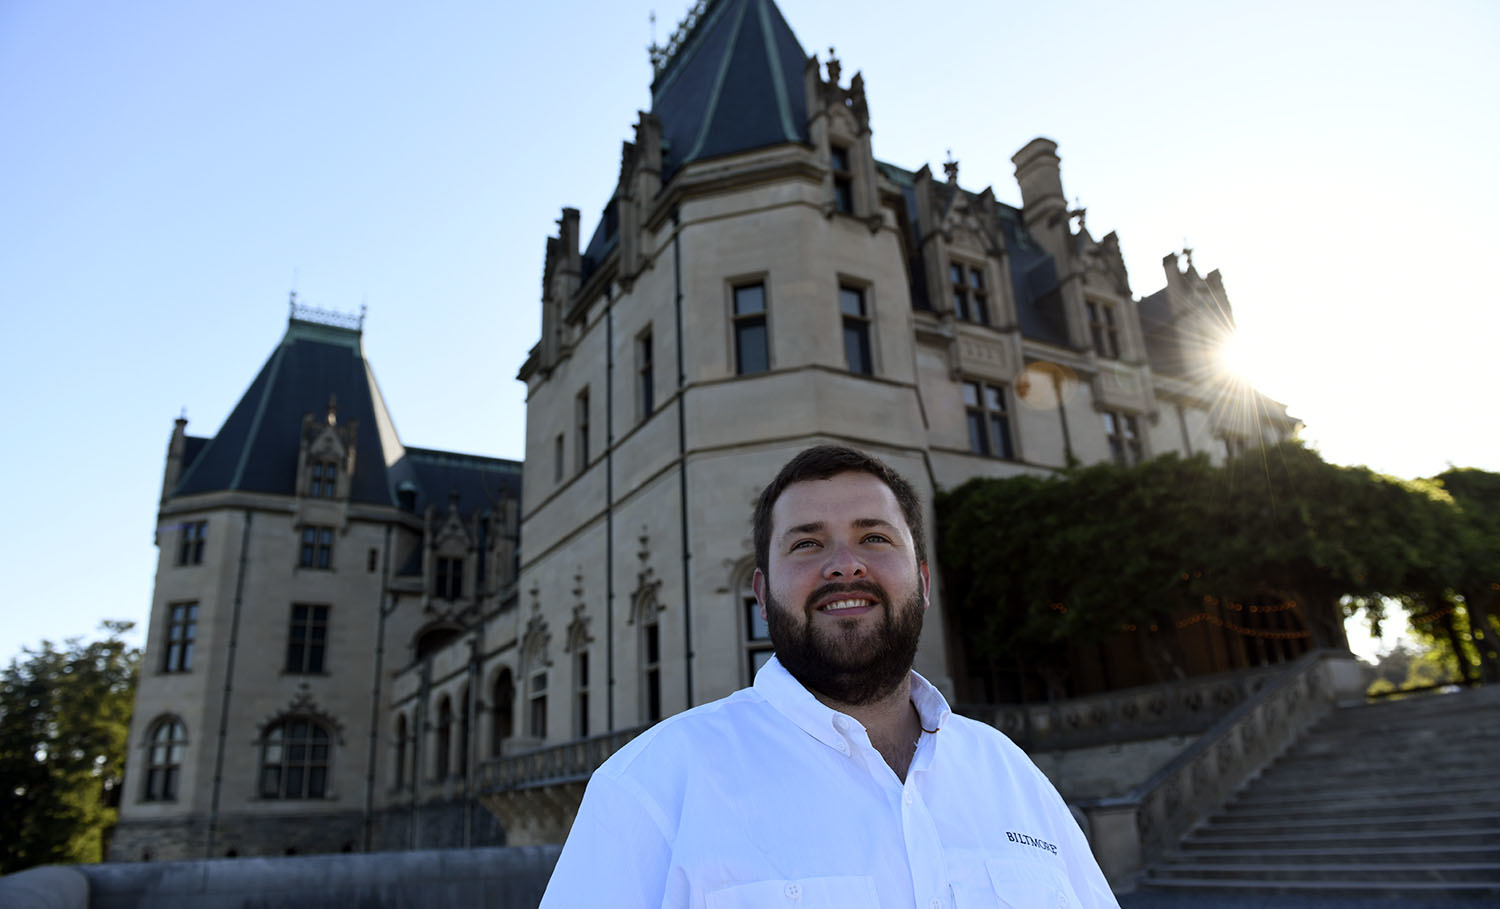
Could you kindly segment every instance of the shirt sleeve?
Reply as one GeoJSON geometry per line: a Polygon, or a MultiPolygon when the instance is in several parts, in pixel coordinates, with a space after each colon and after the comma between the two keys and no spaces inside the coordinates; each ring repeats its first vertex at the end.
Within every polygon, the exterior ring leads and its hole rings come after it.
{"type": "Polygon", "coordinates": [[[608,906],[623,909],[657,909],[662,905],[671,858],[671,848],[651,810],[636,790],[615,777],[596,772],[590,781],[572,827],[541,902],[539,909],[578,909],[608,906]]]}

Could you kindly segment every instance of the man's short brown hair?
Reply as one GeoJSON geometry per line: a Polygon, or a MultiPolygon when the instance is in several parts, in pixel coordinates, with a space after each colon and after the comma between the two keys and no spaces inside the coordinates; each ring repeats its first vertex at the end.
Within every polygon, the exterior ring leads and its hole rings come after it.
{"type": "Polygon", "coordinates": [[[761,493],[755,507],[753,519],[753,536],[756,568],[769,577],[768,565],[773,507],[782,493],[792,484],[805,481],[824,480],[846,472],[866,473],[882,481],[892,491],[911,534],[918,564],[926,562],[925,534],[920,499],[910,483],[879,459],[858,450],[842,446],[822,445],[804,450],[791,459],[761,493]]]}

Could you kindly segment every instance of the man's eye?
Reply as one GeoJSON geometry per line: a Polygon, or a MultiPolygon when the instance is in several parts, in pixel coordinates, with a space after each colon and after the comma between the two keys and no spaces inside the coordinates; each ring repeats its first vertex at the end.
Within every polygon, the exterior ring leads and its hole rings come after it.
{"type": "Polygon", "coordinates": [[[791,546],[791,550],[794,551],[805,548],[818,545],[816,541],[808,539],[798,541],[791,546]]]}
{"type": "Polygon", "coordinates": [[[870,542],[889,543],[890,539],[884,535],[880,534],[869,534],[864,538],[864,542],[870,542]]]}

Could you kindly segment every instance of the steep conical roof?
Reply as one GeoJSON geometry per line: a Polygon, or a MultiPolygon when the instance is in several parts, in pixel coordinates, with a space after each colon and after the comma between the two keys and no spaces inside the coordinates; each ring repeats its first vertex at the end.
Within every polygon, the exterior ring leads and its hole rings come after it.
{"type": "Polygon", "coordinates": [[[694,24],[675,39],[652,86],[653,112],[661,123],[664,141],[664,179],[689,162],[789,142],[809,142],[803,72],[807,56],[773,0],[706,0],[694,24]]]}
{"type": "Polygon", "coordinates": [[[401,461],[405,454],[371,370],[363,355],[360,329],[293,318],[289,319],[285,335],[215,436],[191,460],[172,494],[179,496],[212,491],[233,490],[288,495],[295,494],[303,414],[325,415],[332,398],[339,423],[357,421],[356,464],[350,491],[350,501],[395,505],[394,480],[387,468],[401,461]]]}

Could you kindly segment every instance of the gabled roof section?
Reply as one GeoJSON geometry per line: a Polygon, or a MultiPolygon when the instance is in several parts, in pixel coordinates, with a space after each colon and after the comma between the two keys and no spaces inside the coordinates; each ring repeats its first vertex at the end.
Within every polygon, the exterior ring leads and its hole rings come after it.
{"type": "Polygon", "coordinates": [[[489,511],[503,498],[520,499],[522,464],[518,461],[407,446],[405,459],[399,467],[410,472],[410,479],[417,488],[414,511],[419,514],[430,504],[446,510],[452,495],[458,495],[458,511],[465,516],[489,511]]]}
{"type": "Polygon", "coordinates": [[[790,142],[809,143],[803,77],[807,56],[773,0],[704,0],[690,15],[691,26],[673,39],[669,54],[652,84],[652,111],[661,121],[663,141],[663,181],[689,162],[790,142]]]}
{"type": "Polygon", "coordinates": [[[172,496],[230,490],[295,495],[303,414],[325,414],[333,399],[339,423],[357,422],[356,461],[350,489],[350,501],[384,504],[396,503],[388,468],[404,456],[384,402],[363,355],[360,328],[301,319],[298,314],[317,311],[294,309],[285,335],[217,433],[193,455],[172,496]]]}

